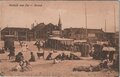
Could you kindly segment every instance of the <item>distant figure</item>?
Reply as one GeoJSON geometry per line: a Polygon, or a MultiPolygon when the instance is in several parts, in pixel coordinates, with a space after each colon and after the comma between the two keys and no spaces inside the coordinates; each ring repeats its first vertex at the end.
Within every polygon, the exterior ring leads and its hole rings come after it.
{"type": "Polygon", "coordinates": [[[112,62],[113,61],[114,51],[110,51],[112,52],[109,52],[109,60],[112,62]]]}
{"type": "Polygon", "coordinates": [[[40,41],[35,41],[37,42],[33,45],[36,45],[38,49],[39,52],[40,50],[40,41]]]}
{"type": "Polygon", "coordinates": [[[22,72],[30,70],[32,70],[31,66],[30,65],[29,61],[25,60],[21,61],[20,60],[19,64],[21,68],[21,70],[22,72]]]}
{"type": "Polygon", "coordinates": [[[94,44],[93,47],[94,47],[93,58],[96,59],[102,59],[103,57],[102,58],[103,54],[102,49],[103,49],[103,45],[98,44],[94,44]]]}
{"type": "Polygon", "coordinates": [[[59,60],[55,59],[53,60],[53,64],[56,64],[60,62],[59,60]]]}
{"type": "Polygon", "coordinates": [[[0,54],[1,54],[5,53],[5,49],[4,48],[0,48],[0,54]]]}
{"type": "Polygon", "coordinates": [[[23,46],[23,41],[19,41],[20,48],[21,47],[23,46]]]}
{"type": "Polygon", "coordinates": [[[31,58],[28,60],[31,62],[35,62],[35,57],[32,51],[31,53],[31,58]]]}
{"type": "Polygon", "coordinates": [[[15,56],[15,47],[11,46],[9,48],[9,52],[10,52],[8,56],[9,56],[9,60],[14,58],[15,56]]]}
{"type": "Polygon", "coordinates": [[[39,40],[35,42],[37,43],[33,44],[36,45],[38,49],[39,52],[41,50],[39,49],[43,47],[43,42],[39,40]]]}
{"type": "Polygon", "coordinates": [[[91,46],[87,43],[86,45],[85,43],[85,57],[89,57],[90,47],[91,46]]]}
{"type": "Polygon", "coordinates": [[[108,68],[108,61],[105,61],[103,64],[104,69],[105,68],[108,68]]]}
{"type": "Polygon", "coordinates": [[[20,71],[21,70],[21,66],[18,64],[14,66],[11,70],[12,71],[20,71]]]}
{"type": "Polygon", "coordinates": [[[43,57],[44,60],[44,51],[42,52],[37,52],[37,55],[40,60],[40,57],[43,57]]]}
{"type": "Polygon", "coordinates": [[[15,61],[18,62],[25,60],[24,59],[23,53],[21,52],[19,52],[16,56],[15,61]]]}
{"type": "Polygon", "coordinates": [[[61,61],[64,60],[65,60],[65,55],[66,57],[65,53],[62,53],[61,56],[61,61]]]}
{"type": "Polygon", "coordinates": [[[70,60],[80,60],[80,58],[72,53],[70,53],[69,61],[70,60]]]}
{"type": "Polygon", "coordinates": [[[104,60],[108,58],[108,51],[109,53],[108,49],[108,45],[104,44],[103,46],[102,53],[102,59],[104,60]]]}
{"type": "Polygon", "coordinates": [[[23,43],[22,50],[24,52],[26,52],[28,49],[28,45],[25,43],[23,43]]]}
{"type": "Polygon", "coordinates": [[[49,53],[46,59],[47,60],[52,60],[52,53],[49,53]]]}

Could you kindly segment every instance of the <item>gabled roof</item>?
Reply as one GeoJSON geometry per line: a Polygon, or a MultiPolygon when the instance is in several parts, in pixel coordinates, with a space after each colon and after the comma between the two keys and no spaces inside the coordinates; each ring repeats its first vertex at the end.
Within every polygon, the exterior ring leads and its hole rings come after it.
{"type": "Polygon", "coordinates": [[[22,31],[29,31],[30,29],[29,28],[25,28],[15,27],[5,27],[5,28],[1,30],[3,31],[13,30],[22,31]]]}
{"type": "Polygon", "coordinates": [[[101,33],[102,32],[103,34],[103,30],[101,29],[87,29],[89,33],[101,33]]]}
{"type": "Polygon", "coordinates": [[[39,30],[44,28],[45,26],[45,24],[44,23],[41,23],[37,24],[34,28],[33,26],[32,30],[39,30]]]}
{"type": "Polygon", "coordinates": [[[115,32],[104,32],[107,34],[115,34],[115,32]]]}
{"type": "Polygon", "coordinates": [[[58,29],[58,26],[51,23],[47,24],[47,25],[43,23],[39,23],[41,24],[37,24],[34,28],[31,29],[33,30],[37,30],[35,31],[40,30],[45,30],[49,28],[54,28],[58,29]]]}
{"type": "Polygon", "coordinates": [[[59,27],[58,26],[51,23],[50,23],[46,25],[46,27],[50,27],[49,26],[55,29],[55,30],[59,30],[59,27]]]}

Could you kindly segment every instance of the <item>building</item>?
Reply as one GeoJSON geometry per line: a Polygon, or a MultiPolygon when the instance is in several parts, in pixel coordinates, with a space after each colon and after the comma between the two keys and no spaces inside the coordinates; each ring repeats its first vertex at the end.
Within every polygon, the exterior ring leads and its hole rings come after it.
{"type": "Polygon", "coordinates": [[[33,27],[32,27],[31,31],[33,34],[33,38],[31,38],[35,40],[38,39],[46,39],[51,36],[60,37],[61,37],[62,33],[62,26],[61,21],[59,16],[59,18],[58,25],[55,25],[51,23],[48,24],[40,23],[33,27]]]}
{"type": "Polygon", "coordinates": [[[30,30],[29,28],[25,28],[11,27],[5,27],[5,28],[1,30],[1,39],[4,40],[4,37],[7,35],[13,35],[15,38],[15,40],[28,40],[29,35],[28,34],[30,30]]]}
{"type": "Polygon", "coordinates": [[[119,50],[119,32],[105,32],[105,39],[109,41],[112,45],[116,47],[117,50],[119,50]]]}
{"type": "Polygon", "coordinates": [[[17,40],[31,40],[42,39],[46,39],[50,36],[52,36],[61,37],[62,35],[62,26],[60,16],[59,17],[58,25],[55,25],[51,23],[48,24],[40,23],[34,26],[34,24],[30,25],[32,26],[31,31],[29,28],[25,28],[11,27],[5,27],[5,28],[1,30],[1,34],[0,35],[2,40],[3,40],[5,35],[14,35],[16,41],[17,40]]]}
{"type": "Polygon", "coordinates": [[[51,23],[47,24],[41,23],[39,24],[38,24],[30,30],[32,31],[30,32],[33,32],[33,38],[36,39],[46,39],[50,36],[60,36],[60,33],[61,29],[59,28],[60,27],[51,23]]]}
{"type": "Polygon", "coordinates": [[[90,29],[86,30],[88,31],[88,37],[90,41],[100,41],[104,40],[104,31],[101,29],[90,29]]]}
{"type": "Polygon", "coordinates": [[[63,30],[63,37],[68,38],[79,40],[81,40],[86,39],[91,41],[102,40],[104,39],[104,33],[102,29],[92,29],[78,28],[67,28],[63,30]]]}
{"type": "Polygon", "coordinates": [[[63,37],[65,38],[78,39],[84,39],[85,37],[85,29],[81,28],[67,28],[63,30],[63,37]]]}
{"type": "Polygon", "coordinates": [[[111,41],[113,41],[115,37],[115,33],[113,32],[105,32],[105,36],[107,40],[108,39],[111,41]]]}

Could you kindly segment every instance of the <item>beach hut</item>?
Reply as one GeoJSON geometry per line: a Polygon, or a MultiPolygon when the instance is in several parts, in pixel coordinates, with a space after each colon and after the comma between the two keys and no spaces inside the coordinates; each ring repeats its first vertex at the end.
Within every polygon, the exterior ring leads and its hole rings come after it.
{"type": "Polygon", "coordinates": [[[74,41],[73,39],[64,38],[56,37],[50,37],[48,40],[49,47],[50,47],[57,50],[58,49],[62,49],[63,46],[66,48],[69,46],[73,45],[74,41]]]}
{"type": "Polygon", "coordinates": [[[14,45],[15,36],[13,35],[5,35],[4,38],[4,46],[5,50],[9,49],[11,46],[15,46],[14,45]]]}

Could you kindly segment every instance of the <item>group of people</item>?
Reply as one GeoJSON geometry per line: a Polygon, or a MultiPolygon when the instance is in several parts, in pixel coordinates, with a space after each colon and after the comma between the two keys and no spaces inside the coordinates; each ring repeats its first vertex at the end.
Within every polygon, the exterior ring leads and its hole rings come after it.
{"type": "MultiPolygon", "coordinates": [[[[103,60],[108,58],[109,55],[109,60],[112,61],[114,57],[114,55],[113,57],[114,51],[109,51],[111,52],[103,50],[105,47],[109,47],[110,45],[103,44],[103,45],[96,44],[92,45],[89,43],[81,43],[79,44],[74,44],[74,46],[70,46],[70,49],[74,49],[76,52],[76,50],[80,52],[82,57],[86,57],[91,56],[95,59],[103,59],[103,60]]],[[[44,47],[44,42],[40,40],[37,40],[34,45],[37,47],[38,51],[40,51],[40,49],[44,47]]],[[[8,47],[10,54],[7,56],[9,56],[9,60],[10,58],[11,60],[12,56],[15,56],[15,47],[11,45],[11,46],[8,47]]],[[[21,51],[27,51],[28,50],[28,46],[25,42],[21,41],[19,41],[21,49],[23,50],[21,51]]],[[[52,54],[51,52],[48,56],[48,57],[52,55],[52,54]]],[[[31,52],[31,55],[33,55],[33,52],[31,52]]],[[[66,47],[65,45],[64,47],[66,47]]],[[[42,54],[44,54],[43,52],[42,54]]]]}
{"type": "Polygon", "coordinates": [[[30,54],[31,56],[29,60],[25,60],[24,56],[22,52],[18,52],[18,53],[15,57],[15,62],[18,62],[18,65],[13,68],[12,71],[18,71],[19,70],[23,72],[28,70],[32,70],[32,68],[30,64],[30,62],[35,62],[35,57],[32,51],[30,54]]]}
{"type": "Polygon", "coordinates": [[[30,58],[27,62],[27,60],[25,60],[23,52],[27,51],[28,50],[28,46],[25,42],[21,41],[19,41],[20,49],[21,49],[20,52],[19,51],[16,55],[15,52],[14,42],[9,41],[5,41],[5,42],[4,46],[5,50],[9,52],[8,56],[9,58],[9,60],[15,60],[13,61],[18,62],[19,65],[15,67],[17,68],[14,69],[18,69],[20,67],[23,72],[25,69],[29,69],[30,63],[28,62],[34,62],[35,61],[35,57],[33,53],[34,52],[30,52],[31,57],[30,58]],[[9,44],[12,43],[14,44],[9,44]]]}
{"type": "MultiPolygon", "coordinates": [[[[14,45],[9,45],[11,46],[7,47],[7,49],[9,52],[8,57],[9,55],[9,59],[14,59],[15,56],[15,61],[18,62],[24,61],[25,60],[24,57],[23,52],[30,50],[29,49],[27,43],[23,42],[24,41],[19,41],[19,44],[21,48],[20,53],[19,51],[17,55],[15,55],[15,49],[14,45]]],[[[40,50],[40,49],[43,45],[41,41],[36,41],[35,45],[37,46],[38,50],[39,52],[40,50]]],[[[35,60],[35,56],[32,51],[31,53],[30,51],[31,58],[29,60],[30,62],[34,62],[35,60]]]]}
{"type": "MultiPolygon", "coordinates": [[[[15,55],[15,49],[14,45],[8,45],[10,46],[6,46],[7,51],[9,52],[8,57],[9,55],[9,59],[14,59],[15,55]]],[[[28,50],[28,46],[25,42],[19,41],[21,49],[21,52],[24,52],[28,50]]],[[[20,52],[19,54],[21,54],[20,52]]]]}
{"type": "Polygon", "coordinates": [[[102,60],[109,59],[109,61],[113,61],[114,59],[114,57],[116,49],[109,44],[102,44],[104,45],[95,44],[94,47],[93,57],[94,59],[98,59],[102,60]]]}
{"type": "Polygon", "coordinates": [[[102,61],[97,65],[84,66],[81,66],[73,68],[74,73],[75,71],[79,71],[80,73],[80,71],[91,72],[95,72],[100,71],[104,69],[110,69],[111,66],[109,65],[107,60],[104,60],[102,61]]]}
{"type": "MultiPolygon", "coordinates": [[[[15,62],[17,62],[24,61],[25,60],[24,56],[22,52],[19,52],[15,57],[15,62]]],[[[29,60],[29,62],[35,62],[35,57],[32,51],[30,54],[31,56],[29,60]]]]}
{"type": "MultiPolygon", "coordinates": [[[[108,51],[103,50],[104,47],[108,47],[110,46],[105,44],[101,45],[97,44],[92,45],[89,43],[84,43],[80,44],[79,45],[77,44],[73,46],[70,46],[70,50],[73,49],[77,49],[75,50],[80,51],[82,57],[86,57],[91,56],[95,59],[99,59],[103,60],[108,59],[111,61],[115,60],[114,59],[114,56],[113,56],[115,52],[113,51],[108,52],[108,51]],[[92,50],[93,47],[93,52],[92,50]]],[[[22,50],[23,51],[20,51],[16,56],[15,53],[15,49],[14,45],[12,45],[7,48],[9,51],[9,59],[13,59],[15,56],[15,61],[19,63],[22,68],[24,68],[21,66],[27,65],[25,66],[29,65],[29,62],[34,62],[36,61],[35,56],[33,52],[30,52],[31,57],[30,58],[27,62],[25,59],[23,53],[24,52],[28,50],[28,46],[25,42],[21,41],[19,41],[20,46],[22,50]]],[[[75,56],[74,54],[70,54],[70,56],[69,56],[64,53],[60,54],[53,59],[52,57],[53,53],[49,53],[46,59],[47,60],[54,60],[55,63],[58,59],[61,60],[73,60],[71,59],[79,60],[79,57],[75,56]]],[[[44,46],[44,42],[39,40],[37,40],[34,45],[38,48],[38,52],[37,55],[39,59],[39,56],[43,56],[44,59],[44,51],[43,53],[39,53],[44,46]]],[[[63,47],[67,47],[69,50],[69,47],[65,46],[61,46],[63,47]]]]}

